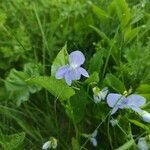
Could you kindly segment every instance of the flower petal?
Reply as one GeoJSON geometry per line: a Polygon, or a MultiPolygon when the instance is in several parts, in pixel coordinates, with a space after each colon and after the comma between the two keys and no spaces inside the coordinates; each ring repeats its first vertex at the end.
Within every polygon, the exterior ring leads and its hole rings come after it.
{"type": "Polygon", "coordinates": [[[96,130],[92,133],[92,137],[96,137],[98,133],[98,130],[96,130]]]}
{"type": "Polygon", "coordinates": [[[46,149],[51,148],[51,141],[48,141],[44,143],[42,147],[43,150],[48,150],[46,149]]]}
{"type": "Polygon", "coordinates": [[[77,70],[79,69],[70,69],[69,74],[72,80],[79,80],[81,77],[81,73],[77,70]]]}
{"type": "Polygon", "coordinates": [[[140,108],[132,105],[128,107],[131,109],[139,114],[140,114],[144,111],[140,108]]]}
{"type": "Polygon", "coordinates": [[[76,51],[72,52],[69,56],[69,64],[72,66],[74,66],[78,67],[82,65],[84,63],[85,59],[85,58],[82,52],[79,51],[76,51]]]}
{"type": "Polygon", "coordinates": [[[88,73],[84,68],[80,67],[79,66],[78,70],[83,76],[88,77],[89,77],[89,74],[88,73]]]}
{"type": "Polygon", "coordinates": [[[131,107],[134,106],[138,107],[142,106],[146,103],[146,99],[143,97],[139,95],[133,94],[127,97],[127,101],[126,104],[131,107]]]}
{"type": "Polygon", "coordinates": [[[98,146],[97,145],[97,141],[96,138],[91,138],[90,140],[94,147],[98,146]]]}
{"type": "Polygon", "coordinates": [[[71,72],[66,72],[65,75],[65,80],[68,85],[71,85],[72,81],[72,79],[69,73],[71,72]]]}
{"type": "Polygon", "coordinates": [[[113,107],[112,112],[111,110],[111,115],[115,114],[119,108],[120,107],[117,106],[113,107]]]}
{"type": "Polygon", "coordinates": [[[63,66],[59,68],[58,69],[55,75],[56,79],[62,79],[65,75],[65,73],[69,70],[69,66],[68,65],[64,65],[66,66],[63,66]]]}
{"type": "Polygon", "coordinates": [[[143,120],[144,121],[150,123],[150,113],[149,113],[145,111],[144,112],[142,116],[143,120]]]}
{"type": "Polygon", "coordinates": [[[115,107],[113,106],[117,105],[115,106],[120,105],[124,102],[122,101],[125,101],[126,98],[120,94],[113,93],[109,93],[111,94],[108,94],[107,99],[107,103],[109,106],[110,107],[115,107]]]}
{"type": "Polygon", "coordinates": [[[108,93],[108,88],[106,87],[102,89],[100,93],[101,95],[102,100],[104,100],[106,96],[108,93]]]}

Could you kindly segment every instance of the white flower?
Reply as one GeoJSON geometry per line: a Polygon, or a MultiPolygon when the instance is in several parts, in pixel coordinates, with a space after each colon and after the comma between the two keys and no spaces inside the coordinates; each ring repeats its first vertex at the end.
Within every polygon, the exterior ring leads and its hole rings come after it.
{"type": "Polygon", "coordinates": [[[149,146],[145,139],[146,138],[139,138],[137,146],[139,150],[149,150],[149,146]]]}
{"type": "Polygon", "coordinates": [[[46,149],[51,148],[51,141],[48,141],[44,143],[42,147],[43,150],[48,150],[46,149]]]}
{"type": "Polygon", "coordinates": [[[110,123],[113,127],[118,124],[118,120],[112,118],[110,121],[110,123]]]}
{"type": "Polygon", "coordinates": [[[144,121],[150,123],[150,113],[149,113],[145,111],[143,111],[143,113],[141,115],[144,121]]]}
{"type": "Polygon", "coordinates": [[[42,147],[43,150],[46,150],[52,148],[52,149],[56,149],[57,145],[57,139],[53,137],[51,137],[49,141],[45,142],[42,147]]]}
{"type": "Polygon", "coordinates": [[[102,100],[104,100],[108,92],[108,88],[106,87],[101,90],[97,87],[94,87],[93,90],[93,94],[94,92],[93,98],[95,103],[98,103],[102,100]]]}

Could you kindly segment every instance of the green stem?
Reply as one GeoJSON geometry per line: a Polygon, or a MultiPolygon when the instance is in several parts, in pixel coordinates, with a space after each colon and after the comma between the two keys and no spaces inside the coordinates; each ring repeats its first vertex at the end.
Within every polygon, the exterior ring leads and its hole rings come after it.
{"type": "Polygon", "coordinates": [[[73,114],[73,110],[69,99],[68,102],[68,103],[71,114],[71,116],[73,123],[76,135],[76,139],[80,138],[79,137],[79,133],[77,125],[75,121],[74,115],[73,114]]]}

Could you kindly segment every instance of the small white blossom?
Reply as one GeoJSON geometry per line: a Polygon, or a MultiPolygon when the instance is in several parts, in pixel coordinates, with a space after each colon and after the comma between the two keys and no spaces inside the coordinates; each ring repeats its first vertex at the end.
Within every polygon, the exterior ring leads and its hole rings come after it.
{"type": "Polygon", "coordinates": [[[114,119],[112,119],[111,118],[110,123],[112,126],[113,127],[117,125],[118,124],[118,120],[114,119]]]}
{"type": "Polygon", "coordinates": [[[108,92],[108,88],[106,87],[101,90],[97,87],[94,87],[93,90],[93,98],[95,103],[98,103],[102,100],[104,100],[108,92]]]}
{"type": "Polygon", "coordinates": [[[43,150],[48,150],[46,149],[51,148],[51,141],[48,141],[44,143],[42,147],[43,150]]]}
{"type": "Polygon", "coordinates": [[[56,149],[57,147],[57,139],[53,137],[51,137],[49,141],[45,142],[42,147],[43,150],[46,150],[52,148],[52,149],[56,149]]]}

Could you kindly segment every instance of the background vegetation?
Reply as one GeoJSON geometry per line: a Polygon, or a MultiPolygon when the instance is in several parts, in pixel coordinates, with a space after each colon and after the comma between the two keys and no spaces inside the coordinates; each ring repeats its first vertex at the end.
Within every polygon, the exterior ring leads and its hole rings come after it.
{"type": "MultiPolygon", "coordinates": [[[[138,115],[131,111],[120,111],[113,117],[119,121],[118,126],[112,127],[109,123],[110,119],[107,115],[110,109],[104,102],[96,105],[93,101],[93,97],[92,88],[96,85],[101,88],[107,86],[111,92],[115,92],[122,93],[126,90],[132,89],[132,92],[142,95],[147,99],[147,103],[143,109],[150,112],[150,40],[149,35],[150,31],[150,3],[145,0],[74,0],[39,0],[35,1],[25,0],[0,0],[0,141],[1,149],[8,150],[18,150],[29,149],[34,150],[41,149],[43,143],[53,136],[58,140],[58,145],[57,149],[63,150],[94,149],[99,149],[104,150],[115,149],[127,143],[127,148],[136,149],[136,144],[140,136],[150,136],[150,125],[142,121],[138,115]],[[58,53],[65,44],[69,53],[75,50],[81,50],[85,55],[86,59],[86,63],[84,67],[89,71],[90,78],[81,82],[76,82],[73,88],[69,87],[63,82],[55,80],[51,75],[51,68],[58,53]],[[95,129],[101,123],[98,132],[97,140],[99,144],[94,148],[90,142],[85,143],[86,139],[83,134],[91,134],[95,129]],[[70,104],[64,100],[69,99],[70,104]],[[62,87],[67,88],[62,92],[62,87]]],[[[63,59],[60,55],[58,59],[63,59]]]]}

